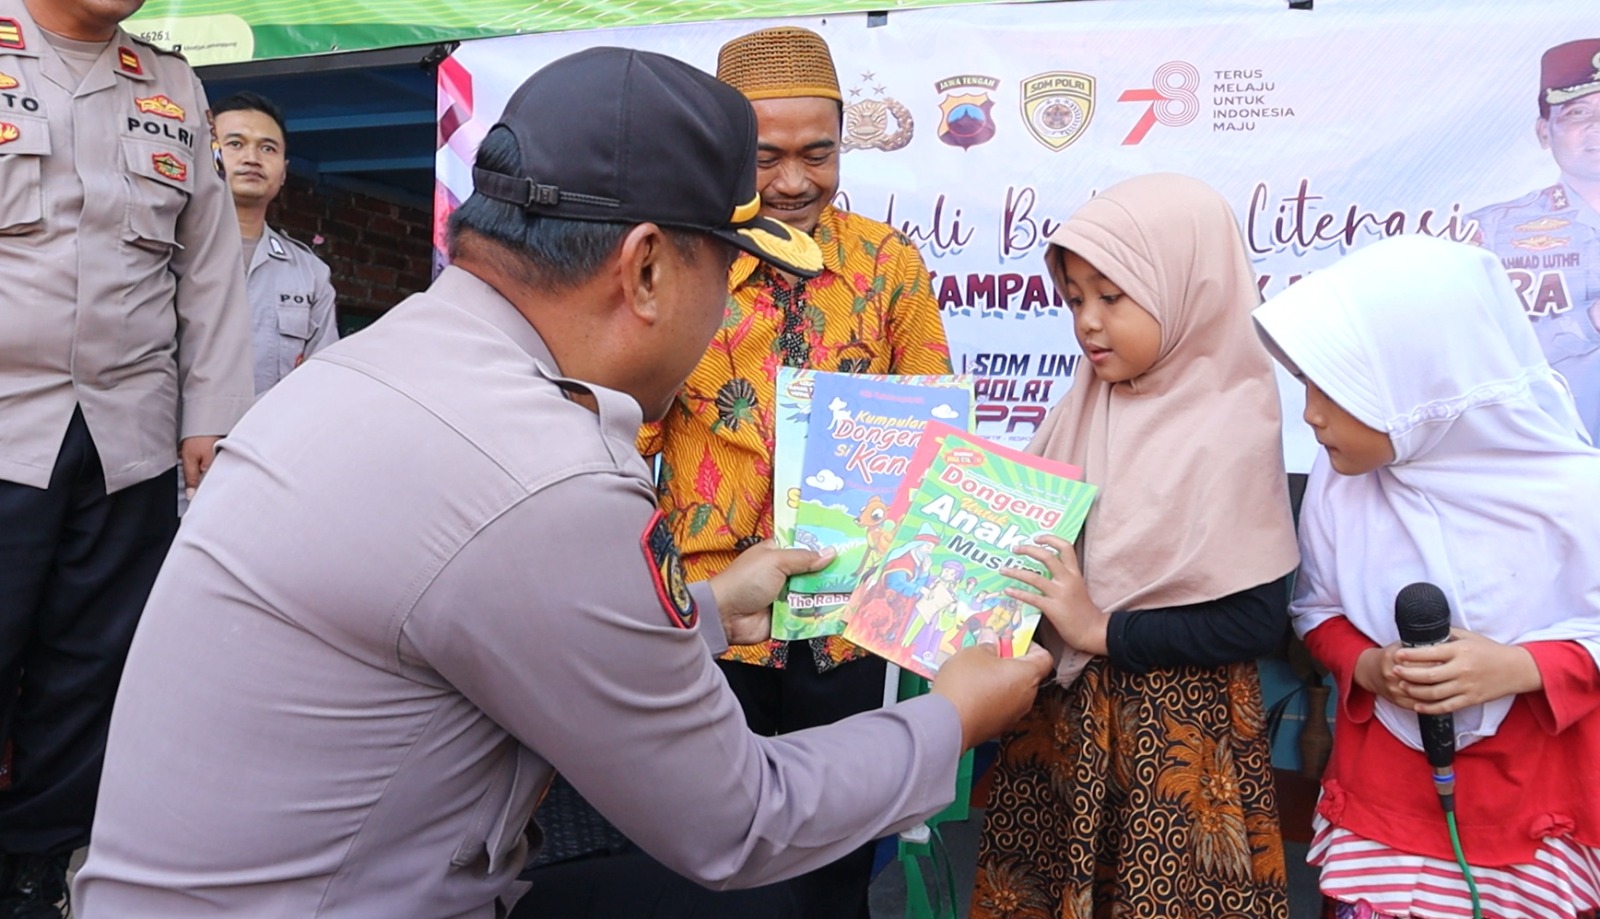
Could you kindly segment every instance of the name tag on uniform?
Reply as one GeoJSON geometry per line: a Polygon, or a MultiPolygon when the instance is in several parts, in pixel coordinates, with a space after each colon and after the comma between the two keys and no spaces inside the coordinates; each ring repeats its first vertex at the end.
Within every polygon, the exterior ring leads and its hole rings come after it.
{"type": "Polygon", "coordinates": [[[693,629],[697,622],[697,609],[689,591],[679,551],[666,524],[665,514],[658,509],[643,532],[641,543],[657,594],[671,622],[678,628],[693,629]]]}

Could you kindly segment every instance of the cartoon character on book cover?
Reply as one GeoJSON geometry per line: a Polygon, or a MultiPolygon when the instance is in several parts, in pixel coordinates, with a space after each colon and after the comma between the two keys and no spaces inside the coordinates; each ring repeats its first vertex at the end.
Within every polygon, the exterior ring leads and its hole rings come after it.
{"type": "Polygon", "coordinates": [[[1046,532],[1071,540],[1077,536],[1097,489],[1075,479],[1077,468],[1022,454],[934,422],[928,426],[919,456],[905,474],[902,492],[891,505],[890,518],[903,515],[883,562],[867,577],[844,611],[846,638],[905,668],[929,677],[960,648],[986,641],[994,643],[1003,657],[1025,653],[1040,615],[1005,593],[1007,588],[1027,589],[1002,573],[1005,568],[1038,566],[1012,550],[1046,532]]]}
{"type": "MultiPolygon", "coordinates": [[[[774,486],[774,535],[780,544],[822,548],[816,536],[809,532],[796,533],[795,521],[800,503],[803,479],[811,473],[805,468],[805,448],[816,379],[835,376],[854,381],[888,382],[963,391],[966,402],[971,405],[974,377],[959,375],[844,375],[804,368],[781,367],[777,373],[777,409],[773,474],[774,486]]],[[[822,594],[794,592],[788,588],[773,607],[773,637],[785,640],[797,640],[838,633],[844,625],[836,614],[848,597],[843,593],[822,594]]],[[[895,526],[884,497],[875,502],[868,500],[854,519],[866,535],[869,554],[856,569],[864,573],[881,560],[895,526]]]]}
{"type": "MultiPolygon", "coordinates": [[[[818,549],[833,548],[838,556],[824,571],[791,577],[787,599],[791,614],[802,614],[809,604],[797,595],[821,598],[833,612],[855,590],[865,575],[884,561],[896,525],[888,510],[928,420],[967,422],[972,402],[968,390],[957,388],[936,388],[886,381],[865,380],[841,375],[818,375],[813,382],[812,409],[806,435],[805,462],[799,503],[795,517],[795,543],[818,549]]],[[[842,621],[829,624],[832,634],[842,629],[842,621]]]]}

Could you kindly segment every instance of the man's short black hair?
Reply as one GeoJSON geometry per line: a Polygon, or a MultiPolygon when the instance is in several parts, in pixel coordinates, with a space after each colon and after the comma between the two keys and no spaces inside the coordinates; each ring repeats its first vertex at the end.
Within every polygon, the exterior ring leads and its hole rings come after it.
{"type": "MultiPolygon", "coordinates": [[[[458,257],[466,237],[474,236],[494,244],[510,259],[496,259],[499,267],[526,283],[557,290],[570,289],[588,280],[606,261],[636,223],[577,220],[528,214],[520,207],[475,193],[450,215],[448,238],[451,259],[458,257]]],[[[520,148],[514,133],[503,127],[496,127],[485,136],[476,156],[476,167],[513,176],[522,169],[520,148]]],[[[703,234],[663,227],[681,258],[692,259],[703,234]]],[[[477,248],[473,254],[487,255],[477,248]]]]}
{"type": "Polygon", "coordinates": [[[270,117],[277,125],[286,145],[287,141],[287,132],[282,111],[273,101],[257,93],[249,91],[240,91],[227,97],[212,106],[212,117],[231,111],[257,111],[270,117]]]}

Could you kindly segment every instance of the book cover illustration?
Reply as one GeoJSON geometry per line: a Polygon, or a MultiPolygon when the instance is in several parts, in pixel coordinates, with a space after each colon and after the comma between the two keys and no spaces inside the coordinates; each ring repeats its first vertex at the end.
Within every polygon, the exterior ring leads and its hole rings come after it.
{"type": "Polygon", "coordinates": [[[1036,609],[1005,594],[1006,587],[1029,588],[999,572],[1008,567],[1026,567],[1044,574],[1043,567],[1012,550],[1044,533],[1075,541],[1098,489],[1080,481],[1075,467],[1019,453],[957,430],[931,425],[926,435],[935,446],[923,449],[923,458],[933,455],[918,483],[916,468],[908,472],[904,515],[882,562],[870,573],[845,610],[845,638],[921,676],[932,678],[941,664],[962,647],[983,642],[995,643],[1002,658],[1025,653],[1041,615],[1036,609]]]}
{"type": "MultiPolygon", "coordinates": [[[[796,545],[795,524],[805,472],[805,449],[815,381],[819,378],[840,377],[849,380],[900,383],[937,388],[960,389],[970,404],[975,378],[969,375],[891,375],[875,374],[845,375],[805,368],[779,367],[776,378],[775,441],[773,463],[773,526],[775,538],[781,546],[796,545]]],[[[774,639],[797,640],[839,633],[843,623],[833,615],[845,601],[846,594],[794,594],[797,609],[791,609],[787,588],[773,607],[772,630],[774,639]]]]}
{"type": "Polygon", "coordinates": [[[827,374],[813,379],[812,411],[808,423],[793,543],[818,550],[832,548],[837,557],[824,571],[791,577],[786,598],[790,614],[811,620],[811,634],[838,634],[843,624],[833,614],[857,587],[864,575],[881,561],[895,527],[887,512],[928,421],[940,420],[967,427],[971,410],[971,392],[963,388],[930,387],[892,381],[865,380],[847,375],[827,374]]]}

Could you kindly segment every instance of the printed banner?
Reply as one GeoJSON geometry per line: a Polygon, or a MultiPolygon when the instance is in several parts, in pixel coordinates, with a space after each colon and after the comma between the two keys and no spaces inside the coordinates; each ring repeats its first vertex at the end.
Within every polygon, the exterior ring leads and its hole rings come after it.
{"type": "MultiPolygon", "coordinates": [[[[832,47],[847,101],[841,206],[898,226],[921,246],[941,305],[957,372],[976,375],[975,433],[1012,445],[1024,443],[1069,385],[1079,357],[1068,314],[1044,273],[1041,253],[1051,227],[1100,189],[1132,175],[1171,170],[1203,178],[1233,202],[1265,296],[1372,240],[1403,233],[1424,233],[1496,247],[1510,269],[1552,359],[1591,404],[1600,399],[1600,376],[1585,378],[1584,364],[1600,365],[1600,216],[1570,183],[1594,192],[1600,173],[1599,93],[1566,105],[1574,125],[1540,122],[1540,56],[1553,45],[1600,36],[1600,24],[1575,0],[1532,0],[1510,6],[1485,0],[1423,0],[1401,5],[1350,0],[1318,0],[1313,11],[1289,9],[1281,0],[1099,0],[893,12],[877,27],[864,14],[784,20],[822,32],[832,47]]],[[[470,156],[516,86],[538,66],[584,47],[610,43],[664,52],[711,70],[722,42],[773,21],[749,21],[500,38],[464,44],[440,72],[437,221],[470,191],[470,156]]],[[[1300,419],[1301,387],[1284,377],[1285,449],[1291,469],[1307,470],[1316,445],[1300,419]]]]}
{"type": "Polygon", "coordinates": [[[490,36],[688,22],[704,22],[778,16],[806,16],[870,10],[882,11],[956,4],[972,0],[670,0],[547,0],[535,3],[522,0],[352,0],[332,4],[326,0],[148,0],[128,24],[129,31],[158,45],[181,50],[192,64],[205,65],[473,39],[490,36]]]}

